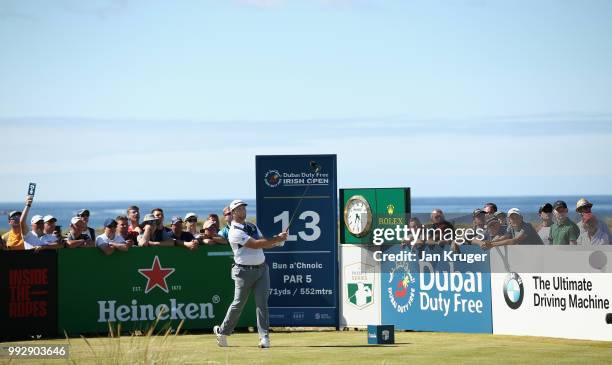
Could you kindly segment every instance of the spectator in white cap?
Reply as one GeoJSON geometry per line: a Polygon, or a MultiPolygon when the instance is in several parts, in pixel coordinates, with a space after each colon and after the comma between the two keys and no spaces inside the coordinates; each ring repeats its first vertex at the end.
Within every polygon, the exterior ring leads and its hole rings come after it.
{"type": "Polygon", "coordinates": [[[523,216],[518,208],[512,208],[507,212],[510,223],[504,236],[485,242],[485,247],[489,248],[494,247],[508,245],[542,245],[543,243],[540,237],[531,224],[523,220],[523,216]]]}
{"type": "Polygon", "coordinates": [[[24,243],[20,223],[22,212],[18,211],[10,211],[8,218],[8,223],[11,229],[3,235],[2,234],[2,239],[4,243],[4,249],[9,250],[24,250],[24,243]]]}
{"type": "Polygon", "coordinates": [[[190,212],[185,215],[184,220],[185,226],[185,230],[190,233],[195,237],[198,236],[197,223],[198,217],[195,213],[191,212],[190,212]]]}
{"type": "Polygon", "coordinates": [[[591,215],[595,219],[591,223],[596,222],[600,231],[608,237],[608,241],[612,241],[612,234],[608,226],[604,220],[597,219],[597,218],[592,212],[593,204],[585,198],[582,198],[577,201],[576,206],[576,212],[582,217],[578,220],[577,225],[580,230],[580,235],[583,235],[587,231],[584,225],[587,220],[583,219],[585,214],[591,214],[588,219],[591,219],[591,215]]]}
{"type": "Polygon", "coordinates": [[[26,250],[34,249],[36,251],[43,249],[55,249],[59,247],[55,235],[44,235],[44,217],[39,215],[34,215],[30,221],[31,227],[29,233],[26,224],[27,217],[33,201],[33,197],[29,195],[26,198],[25,206],[21,217],[20,224],[21,232],[28,232],[23,236],[24,242],[24,246],[26,250]]]}
{"type": "Polygon", "coordinates": [[[83,233],[86,229],[86,225],[80,217],[73,217],[70,221],[70,229],[66,237],[66,247],[70,248],[87,247],[94,247],[95,245],[93,240],[87,235],[83,233]]]}
{"type": "Polygon", "coordinates": [[[46,215],[42,218],[44,223],[43,232],[46,234],[53,234],[54,232],[57,220],[54,216],[50,215],[46,215]]]}
{"type": "Polygon", "coordinates": [[[268,301],[270,285],[269,270],[268,266],[265,262],[265,256],[262,249],[272,248],[281,244],[287,239],[288,232],[283,232],[273,238],[265,239],[256,225],[246,222],[246,203],[241,200],[234,200],[229,205],[232,215],[232,223],[229,234],[229,242],[234,253],[234,264],[232,268],[231,276],[235,283],[234,299],[229,307],[224,320],[220,326],[214,326],[213,331],[217,338],[218,345],[222,347],[227,346],[227,336],[231,335],[238,322],[242,311],[247,301],[250,291],[253,290],[255,299],[258,331],[260,339],[259,347],[264,348],[270,347],[269,334],[269,322],[268,301]]]}
{"type": "Polygon", "coordinates": [[[45,215],[43,218],[44,226],[43,231],[45,235],[55,235],[58,241],[58,243],[62,248],[64,244],[63,239],[63,238],[61,234],[60,227],[56,225],[57,220],[54,216],[50,215],[45,215]]]}

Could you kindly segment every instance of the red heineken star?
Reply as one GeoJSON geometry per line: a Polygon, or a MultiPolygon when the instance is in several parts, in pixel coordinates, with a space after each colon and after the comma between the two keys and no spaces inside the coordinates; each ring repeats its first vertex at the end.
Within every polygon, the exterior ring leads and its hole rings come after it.
{"type": "Polygon", "coordinates": [[[138,269],[139,273],[144,276],[148,279],[147,284],[145,291],[145,295],[146,294],[157,286],[168,294],[168,286],[167,288],[166,278],[176,270],[173,268],[162,268],[160,264],[158,256],[155,256],[151,269],[138,269]]]}

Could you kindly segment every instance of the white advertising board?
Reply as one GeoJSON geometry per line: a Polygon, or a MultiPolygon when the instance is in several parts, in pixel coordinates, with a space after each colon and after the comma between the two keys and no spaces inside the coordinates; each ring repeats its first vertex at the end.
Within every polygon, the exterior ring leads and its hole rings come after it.
{"type": "Polygon", "coordinates": [[[491,250],[491,262],[492,276],[491,281],[493,328],[493,334],[524,335],[612,341],[612,324],[606,324],[606,315],[612,312],[612,274],[609,269],[612,262],[612,247],[580,246],[558,248],[543,246],[515,246],[491,250]]]}
{"type": "Polygon", "coordinates": [[[342,244],[340,247],[340,285],[341,299],[340,310],[341,314],[340,319],[340,327],[355,327],[360,328],[372,325],[381,324],[381,308],[380,267],[380,263],[373,260],[371,252],[366,245],[360,245],[342,244]]]}

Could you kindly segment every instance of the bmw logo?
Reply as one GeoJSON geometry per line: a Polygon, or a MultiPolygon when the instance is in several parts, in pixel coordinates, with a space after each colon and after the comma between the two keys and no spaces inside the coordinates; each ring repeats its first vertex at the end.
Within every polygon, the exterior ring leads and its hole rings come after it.
{"type": "Polygon", "coordinates": [[[507,304],[511,309],[518,309],[521,305],[523,300],[524,294],[524,289],[522,280],[520,276],[516,273],[512,272],[513,273],[509,273],[504,282],[503,290],[504,292],[504,297],[507,304]]]}

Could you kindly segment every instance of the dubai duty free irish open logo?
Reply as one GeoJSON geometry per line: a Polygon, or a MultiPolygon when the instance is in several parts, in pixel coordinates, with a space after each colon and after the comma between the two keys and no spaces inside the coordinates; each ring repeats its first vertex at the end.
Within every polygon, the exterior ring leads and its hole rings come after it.
{"type": "Polygon", "coordinates": [[[269,187],[273,188],[279,185],[281,181],[281,176],[278,170],[271,170],[267,171],[264,178],[265,182],[269,187]]]}
{"type": "Polygon", "coordinates": [[[410,272],[409,267],[406,263],[402,264],[398,263],[390,272],[387,291],[389,300],[394,309],[399,313],[404,313],[408,311],[414,301],[416,289],[414,276],[410,272]]]}
{"type": "Polygon", "coordinates": [[[524,296],[524,288],[522,280],[520,276],[517,273],[513,272],[508,274],[504,282],[503,290],[506,303],[511,309],[517,309],[521,306],[524,296]]]}

